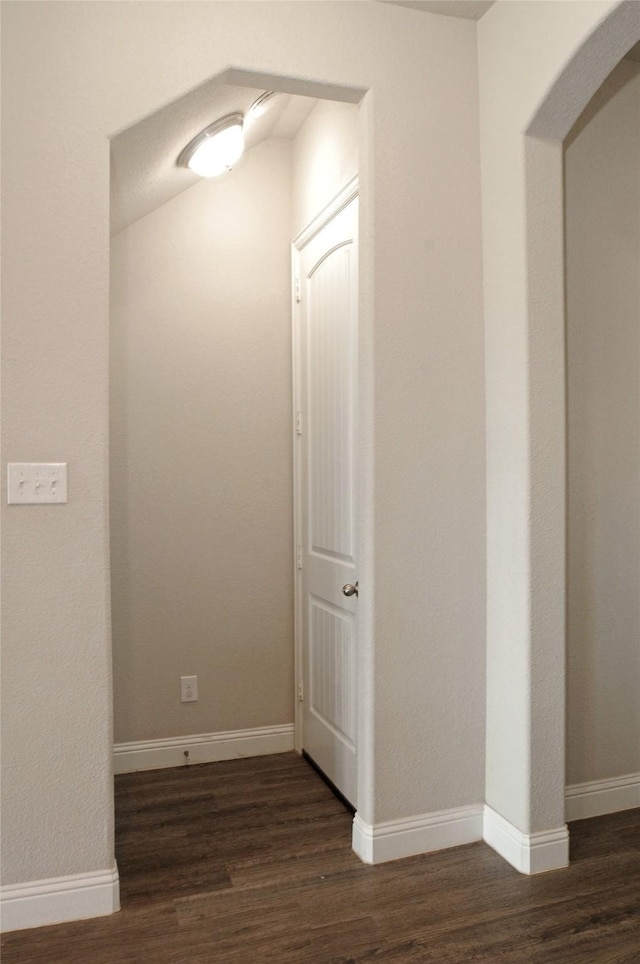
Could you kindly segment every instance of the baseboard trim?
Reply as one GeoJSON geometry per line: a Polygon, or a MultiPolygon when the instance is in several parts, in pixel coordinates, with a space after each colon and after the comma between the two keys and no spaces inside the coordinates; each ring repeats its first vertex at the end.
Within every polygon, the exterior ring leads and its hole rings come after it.
{"type": "Polygon", "coordinates": [[[181,737],[115,744],[114,749],[114,773],[119,774],[131,772],[205,763],[287,752],[294,750],[294,724],[281,725],[215,733],[190,735],[181,737]]]}
{"type": "Polygon", "coordinates": [[[0,890],[0,929],[5,932],[43,926],[70,921],[110,915],[119,910],[119,883],[117,867],[110,870],[45,879],[21,884],[3,886],[0,890]]]}
{"type": "Polygon", "coordinates": [[[566,786],[565,820],[571,821],[609,814],[640,807],[640,772],[616,778],[566,786]]]}
{"type": "Polygon", "coordinates": [[[364,863],[375,864],[471,843],[482,839],[482,805],[476,805],[450,809],[374,825],[366,824],[357,812],[353,822],[352,845],[354,851],[364,863]]]}
{"type": "Polygon", "coordinates": [[[483,836],[486,843],[522,874],[533,875],[567,867],[569,863],[569,840],[568,827],[564,826],[547,831],[525,834],[490,807],[484,805],[483,836]]]}

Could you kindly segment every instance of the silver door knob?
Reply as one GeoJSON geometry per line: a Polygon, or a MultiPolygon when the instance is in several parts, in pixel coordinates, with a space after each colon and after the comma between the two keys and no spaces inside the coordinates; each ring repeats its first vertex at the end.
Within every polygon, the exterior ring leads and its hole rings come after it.
{"type": "Polygon", "coordinates": [[[359,595],[359,583],[357,582],[354,584],[344,584],[342,591],[346,597],[357,596],[359,595]]]}

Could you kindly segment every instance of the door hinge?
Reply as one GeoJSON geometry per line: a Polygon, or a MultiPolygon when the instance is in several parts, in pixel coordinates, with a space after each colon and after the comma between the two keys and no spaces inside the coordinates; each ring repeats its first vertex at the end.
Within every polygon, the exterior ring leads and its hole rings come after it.
{"type": "Polygon", "coordinates": [[[300,570],[303,568],[303,559],[302,546],[297,546],[296,555],[296,559],[297,569],[300,570]]]}
{"type": "Polygon", "coordinates": [[[300,304],[301,300],[301,285],[300,278],[295,278],[294,283],[294,292],[295,302],[300,304]]]}
{"type": "Polygon", "coordinates": [[[295,427],[297,435],[302,435],[302,412],[297,410],[295,420],[295,427]]]}
{"type": "Polygon", "coordinates": [[[304,700],[304,686],[302,678],[297,678],[297,698],[300,703],[304,700]]]}

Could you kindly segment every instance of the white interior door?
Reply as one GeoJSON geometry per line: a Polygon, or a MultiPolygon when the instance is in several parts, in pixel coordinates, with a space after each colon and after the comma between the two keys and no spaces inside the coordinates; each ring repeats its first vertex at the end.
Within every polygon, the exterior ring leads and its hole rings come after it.
{"type": "Polygon", "coordinates": [[[355,808],[356,804],[356,631],[357,595],[345,596],[343,586],[357,584],[355,469],[357,378],[358,200],[355,196],[299,249],[295,315],[297,367],[296,437],[299,487],[298,527],[298,632],[300,636],[302,748],[355,808]]]}

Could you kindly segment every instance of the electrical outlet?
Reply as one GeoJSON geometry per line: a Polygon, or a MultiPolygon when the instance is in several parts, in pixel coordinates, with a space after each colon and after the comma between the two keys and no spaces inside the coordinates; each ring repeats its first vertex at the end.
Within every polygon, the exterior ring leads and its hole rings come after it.
{"type": "Polygon", "coordinates": [[[180,678],[181,686],[181,702],[189,702],[198,700],[198,676],[183,676],[180,678]]]}

